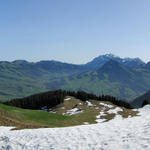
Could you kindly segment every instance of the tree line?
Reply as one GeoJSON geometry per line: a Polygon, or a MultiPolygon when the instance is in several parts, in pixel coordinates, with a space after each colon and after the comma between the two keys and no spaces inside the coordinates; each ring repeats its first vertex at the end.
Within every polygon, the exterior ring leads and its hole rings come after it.
{"type": "Polygon", "coordinates": [[[22,108],[27,109],[41,109],[41,107],[47,106],[47,108],[50,108],[55,107],[55,106],[64,102],[64,98],[67,96],[72,96],[83,101],[91,100],[104,101],[108,101],[118,106],[124,107],[130,109],[132,108],[130,104],[121,100],[118,99],[112,96],[108,95],[102,95],[98,96],[93,94],[87,93],[83,91],[76,91],[78,92],[72,91],[61,90],[58,90],[54,91],[50,91],[42,93],[37,94],[23,98],[14,99],[10,101],[3,103],[5,104],[22,108]]]}
{"type": "Polygon", "coordinates": [[[75,91],[65,91],[66,93],[66,95],[71,96],[72,96],[83,101],[90,100],[88,99],[92,100],[103,101],[108,101],[115,105],[122,107],[129,108],[127,109],[132,109],[132,106],[128,103],[118,99],[115,97],[109,95],[105,95],[103,94],[99,96],[95,95],[96,94],[87,93],[83,91],[73,92],[75,91]]]}
{"type": "Polygon", "coordinates": [[[46,107],[51,108],[55,106],[64,102],[64,100],[65,96],[66,96],[64,92],[60,90],[55,90],[57,91],[50,91],[46,92],[33,95],[28,97],[15,99],[12,100],[4,103],[5,104],[18,107],[26,109],[41,109],[41,107],[48,106],[46,107]]]}

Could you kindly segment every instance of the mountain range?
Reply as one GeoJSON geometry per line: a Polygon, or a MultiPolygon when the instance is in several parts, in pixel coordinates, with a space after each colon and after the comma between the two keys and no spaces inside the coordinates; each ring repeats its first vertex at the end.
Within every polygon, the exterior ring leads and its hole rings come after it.
{"type": "Polygon", "coordinates": [[[102,55],[85,64],[80,65],[65,63],[57,61],[50,61],[30,62],[23,60],[17,60],[12,62],[4,61],[0,61],[0,100],[3,101],[9,100],[14,98],[18,98],[41,92],[51,90],[61,89],[74,90],[82,90],[93,93],[98,95],[103,94],[108,94],[120,98],[124,100],[132,100],[136,97],[144,93],[150,89],[150,62],[148,63],[143,62],[140,58],[121,58],[116,56],[112,54],[105,54],[107,55],[102,55]]]}

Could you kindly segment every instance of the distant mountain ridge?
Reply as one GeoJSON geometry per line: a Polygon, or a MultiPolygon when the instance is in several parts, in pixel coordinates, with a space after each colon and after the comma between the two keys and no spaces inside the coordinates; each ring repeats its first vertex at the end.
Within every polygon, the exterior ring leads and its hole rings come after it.
{"type": "Polygon", "coordinates": [[[149,63],[145,63],[138,58],[121,58],[116,56],[112,54],[107,54],[98,57],[91,61],[86,64],[80,65],[65,63],[57,61],[49,61],[29,62],[25,60],[17,60],[12,62],[4,61],[0,61],[0,100],[13,99],[11,98],[24,97],[33,94],[45,91],[52,90],[60,89],[75,90],[75,91],[80,90],[84,90],[87,92],[91,92],[98,95],[103,93],[118,97],[124,99],[131,99],[142,94],[149,89],[150,83],[150,72],[149,63]]]}
{"type": "Polygon", "coordinates": [[[122,58],[113,54],[109,53],[111,54],[107,54],[101,55],[95,58],[89,62],[85,63],[87,64],[82,64],[80,65],[67,63],[59,61],[51,60],[43,60],[36,62],[31,62],[24,60],[20,60],[10,61],[12,62],[8,61],[0,61],[0,65],[1,63],[18,64],[22,65],[31,64],[37,64],[45,62],[53,63],[62,64],[66,64],[80,66],[84,65],[85,66],[88,68],[90,68],[97,69],[101,67],[107,62],[111,60],[114,60],[126,66],[131,67],[143,67],[149,64],[150,64],[150,62],[146,64],[146,63],[139,58],[122,58]]]}

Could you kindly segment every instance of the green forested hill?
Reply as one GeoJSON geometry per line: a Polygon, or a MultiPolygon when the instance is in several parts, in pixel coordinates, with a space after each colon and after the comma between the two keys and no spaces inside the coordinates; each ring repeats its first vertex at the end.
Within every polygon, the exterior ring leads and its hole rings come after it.
{"type": "Polygon", "coordinates": [[[83,71],[84,71],[83,67],[78,65],[67,64],[54,61],[43,61],[36,63],[31,63],[24,61],[19,60],[21,61],[7,62],[0,62],[0,99],[1,101],[10,99],[18,97],[22,97],[37,93],[51,89],[56,89],[58,85],[50,85],[49,87],[49,82],[53,80],[53,79],[62,78],[69,75],[83,71]]]}

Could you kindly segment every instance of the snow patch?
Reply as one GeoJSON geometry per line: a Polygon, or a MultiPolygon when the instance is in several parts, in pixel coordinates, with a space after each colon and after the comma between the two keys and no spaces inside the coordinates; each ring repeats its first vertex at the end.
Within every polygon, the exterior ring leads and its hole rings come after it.
{"type": "Polygon", "coordinates": [[[89,123],[88,122],[84,122],[84,125],[89,125],[89,123]]]}
{"type": "Polygon", "coordinates": [[[105,107],[112,108],[115,106],[103,103],[98,103],[101,105],[105,107]]]}
{"type": "Polygon", "coordinates": [[[99,112],[101,113],[95,117],[98,119],[102,116],[104,116],[108,115],[103,112],[99,112]]]}
{"type": "Polygon", "coordinates": [[[105,119],[96,119],[95,121],[98,123],[103,123],[107,120],[105,119]]]}
{"type": "Polygon", "coordinates": [[[44,111],[48,112],[49,110],[47,106],[43,106],[42,108],[41,106],[41,110],[44,111]]]}
{"type": "Polygon", "coordinates": [[[48,112],[51,113],[55,113],[57,112],[51,111],[48,112]]]}
{"type": "Polygon", "coordinates": [[[68,101],[72,99],[70,98],[67,98],[63,100],[68,101]]]}
{"type": "Polygon", "coordinates": [[[95,120],[97,123],[101,123],[105,121],[107,120],[105,119],[103,119],[100,117],[108,115],[106,114],[105,114],[102,110],[99,115],[96,116],[97,119],[95,120]]]}
{"type": "MultiPolygon", "coordinates": [[[[106,121],[106,119],[101,119],[101,117],[106,116],[108,115],[106,113],[110,114],[114,114],[118,115],[118,112],[123,111],[121,108],[117,107],[115,109],[111,109],[107,111],[106,112],[105,114],[104,110],[101,111],[99,115],[96,116],[97,120],[96,118],[96,122],[100,123],[106,121]]],[[[106,106],[106,105],[105,104],[105,106],[106,106]]],[[[110,107],[109,106],[109,108],[110,108],[110,107]]],[[[116,116],[115,115],[115,117],[116,117],[116,116]]]]}
{"type": "Polygon", "coordinates": [[[117,107],[115,109],[111,109],[107,111],[107,113],[112,114],[118,114],[118,112],[123,111],[121,108],[117,107]]]}
{"type": "Polygon", "coordinates": [[[71,115],[69,116],[73,115],[78,114],[83,112],[84,111],[77,108],[72,108],[74,109],[69,110],[65,113],[62,115],[71,115]]]}
{"type": "Polygon", "coordinates": [[[86,102],[89,107],[94,106],[90,101],[86,101],[86,102]]]}
{"type": "Polygon", "coordinates": [[[50,108],[48,112],[53,113],[57,113],[51,109],[50,108]]]}

